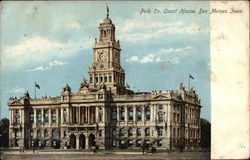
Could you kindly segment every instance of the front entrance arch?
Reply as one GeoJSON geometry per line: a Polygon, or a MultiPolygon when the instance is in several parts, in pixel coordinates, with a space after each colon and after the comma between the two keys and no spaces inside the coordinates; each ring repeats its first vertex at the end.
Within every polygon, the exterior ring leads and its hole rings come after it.
{"type": "Polygon", "coordinates": [[[72,149],[76,149],[76,137],[73,133],[70,137],[70,148],[72,149]]]}
{"type": "Polygon", "coordinates": [[[89,137],[89,147],[91,147],[95,146],[95,135],[94,134],[90,134],[89,137]]]}
{"type": "Polygon", "coordinates": [[[79,145],[80,149],[85,149],[85,145],[86,147],[85,142],[85,137],[82,133],[79,137],[79,145]]]}

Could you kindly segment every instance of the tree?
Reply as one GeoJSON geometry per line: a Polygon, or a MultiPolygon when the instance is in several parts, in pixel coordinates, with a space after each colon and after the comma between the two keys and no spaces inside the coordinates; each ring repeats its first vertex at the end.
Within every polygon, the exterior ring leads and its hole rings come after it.
{"type": "Polygon", "coordinates": [[[0,148],[3,147],[8,147],[9,145],[9,120],[7,118],[3,118],[0,122],[0,148]]]}
{"type": "Polygon", "coordinates": [[[210,122],[205,119],[202,119],[201,117],[201,148],[208,149],[210,150],[211,144],[211,126],[210,122]]]}

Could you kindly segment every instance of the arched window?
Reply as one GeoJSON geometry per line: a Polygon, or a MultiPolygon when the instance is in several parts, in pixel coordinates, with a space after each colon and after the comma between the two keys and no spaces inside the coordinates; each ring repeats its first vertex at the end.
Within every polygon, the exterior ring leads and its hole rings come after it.
{"type": "Polygon", "coordinates": [[[103,112],[101,111],[99,111],[99,121],[102,122],[103,120],[103,112]]]}
{"type": "Polygon", "coordinates": [[[150,136],[150,130],[151,129],[147,128],[145,130],[145,136],[150,136]]]}
{"type": "Polygon", "coordinates": [[[45,110],[44,121],[46,123],[48,123],[49,119],[49,114],[48,110],[45,110]]]}
{"type": "Polygon", "coordinates": [[[52,112],[52,122],[55,123],[56,121],[56,117],[57,119],[56,115],[56,111],[54,109],[52,112]]]}
{"type": "Polygon", "coordinates": [[[112,82],[112,76],[110,74],[109,78],[109,82],[112,82]]]}
{"type": "Polygon", "coordinates": [[[53,130],[52,131],[52,136],[53,138],[58,136],[59,134],[58,135],[58,131],[59,130],[55,129],[53,130]]]}
{"type": "Polygon", "coordinates": [[[30,137],[33,137],[34,135],[34,131],[32,130],[30,130],[30,137]]]}
{"type": "Polygon", "coordinates": [[[117,120],[117,111],[115,107],[112,107],[111,112],[111,119],[113,120],[117,120]]]}
{"type": "Polygon", "coordinates": [[[141,108],[138,108],[137,111],[137,120],[140,121],[142,120],[142,112],[141,108]]]}
{"type": "Polygon", "coordinates": [[[116,129],[114,127],[112,130],[112,136],[115,137],[116,135],[116,129]]]}
{"type": "Polygon", "coordinates": [[[32,111],[30,111],[30,123],[33,123],[34,121],[34,112],[32,111]]]}
{"type": "Polygon", "coordinates": [[[134,129],[130,128],[128,130],[128,136],[133,136],[133,130],[134,129]]]}
{"type": "Polygon", "coordinates": [[[125,120],[125,111],[123,106],[120,110],[120,120],[123,121],[125,120]]]}
{"type": "Polygon", "coordinates": [[[163,128],[158,128],[158,136],[163,136],[163,128]]]}
{"type": "Polygon", "coordinates": [[[37,137],[40,138],[41,136],[41,130],[38,130],[37,133],[37,137]]]}
{"type": "Polygon", "coordinates": [[[163,117],[163,113],[161,112],[159,112],[158,115],[158,120],[159,122],[163,122],[164,121],[163,117]]]}
{"type": "Polygon", "coordinates": [[[92,83],[93,79],[91,75],[90,78],[90,83],[92,83]]]}
{"type": "Polygon", "coordinates": [[[128,110],[128,120],[131,121],[133,120],[133,108],[131,106],[128,110]]]}
{"type": "Polygon", "coordinates": [[[47,128],[44,132],[44,137],[48,137],[49,135],[47,128]]]}
{"type": "Polygon", "coordinates": [[[38,118],[37,117],[39,123],[40,121],[41,123],[42,113],[41,115],[41,110],[38,110],[37,114],[38,118]]]}
{"type": "Polygon", "coordinates": [[[126,132],[124,128],[121,128],[120,131],[120,136],[125,136],[126,132]]]}
{"type": "Polygon", "coordinates": [[[146,119],[147,121],[150,120],[150,107],[146,107],[145,111],[146,115],[146,119]]]}
{"type": "Polygon", "coordinates": [[[141,136],[141,128],[138,128],[137,131],[137,136],[141,136]]]}

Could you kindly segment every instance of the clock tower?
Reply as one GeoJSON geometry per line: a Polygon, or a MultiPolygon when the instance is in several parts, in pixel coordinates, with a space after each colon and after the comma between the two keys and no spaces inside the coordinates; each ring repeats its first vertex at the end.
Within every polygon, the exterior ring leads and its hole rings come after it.
{"type": "Polygon", "coordinates": [[[99,40],[96,39],[95,42],[93,49],[93,62],[92,67],[89,68],[89,87],[93,89],[98,88],[99,88],[105,85],[107,90],[111,90],[112,94],[116,95],[125,94],[129,91],[125,88],[125,72],[120,63],[120,58],[121,50],[119,41],[120,40],[116,41],[115,36],[115,30],[116,28],[112,21],[109,17],[109,10],[107,6],[107,14],[102,23],[100,23],[99,30],[100,33],[99,40]]]}

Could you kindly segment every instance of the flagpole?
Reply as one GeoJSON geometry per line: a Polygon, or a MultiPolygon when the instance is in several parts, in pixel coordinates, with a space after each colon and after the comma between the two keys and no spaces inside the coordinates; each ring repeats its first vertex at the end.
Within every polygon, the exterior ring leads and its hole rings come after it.
{"type": "Polygon", "coordinates": [[[35,100],[36,98],[36,81],[35,83],[35,100]]]}

